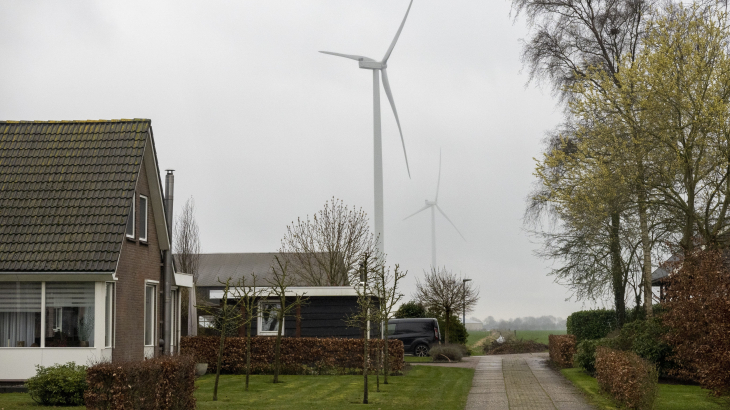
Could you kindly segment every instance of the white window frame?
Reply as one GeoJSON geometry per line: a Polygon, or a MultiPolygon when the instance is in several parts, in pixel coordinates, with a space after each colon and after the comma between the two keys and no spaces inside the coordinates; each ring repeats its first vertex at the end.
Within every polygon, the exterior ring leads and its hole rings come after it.
{"type": "MultiPolygon", "coordinates": [[[[142,232],[141,228],[139,231],[140,237],[139,235],[139,240],[143,242],[147,242],[148,238],[148,225],[149,227],[148,218],[148,214],[149,200],[147,196],[143,195],[139,195],[140,204],[139,209],[140,207],[140,216],[144,215],[144,237],[142,237],[142,232]],[[144,210],[141,205],[144,198],[144,210]]],[[[142,225],[142,221],[140,219],[140,225],[142,225]]]]}
{"type": "Polygon", "coordinates": [[[105,282],[104,291],[105,298],[104,305],[105,310],[104,333],[105,337],[104,348],[113,348],[115,344],[116,304],[116,282],[105,282]],[[111,301],[107,301],[108,293],[108,288],[111,284],[111,301]],[[109,311],[109,307],[111,307],[111,311],[109,311]]]}
{"type": "MultiPolygon", "coordinates": [[[[278,304],[281,310],[281,301],[277,299],[265,299],[259,301],[258,304],[257,332],[257,335],[266,336],[276,336],[278,331],[279,330],[271,331],[263,331],[262,328],[263,317],[262,316],[263,309],[262,305],[266,303],[273,303],[278,304]]],[[[285,318],[284,318],[281,325],[282,327],[282,335],[284,335],[285,323],[285,318]]]]}
{"type": "Polygon", "coordinates": [[[144,307],[143,314],[144,318],[143,323],[144,323],[143,342],[145,347],[156,347],[156,340],[158,317],[157,307],[158,303],[158,289],[159,282],[155,281],[146,281],[144,289],[144,307]],[[151,333],[152,331],[151,340],[151,344],[146,344],[148,324],[148,310],[146,294],[148,287],[152,288],[153,301],[152,322],[151,333]]]}
{"type": "Polygon", "coordinates": [[[171,287],[171,333],[170,343],[172,352],[176,352],[175,347],[177,346],[177,342],[179,329],[179,321],[180,317],[178,305],[179,303],[179,291],[177,287],[171,287]]]}
{"type": "Polygon", "coordinates": [[[136,199],[136,194],[133,198],[133,199],[131,207],[131,211],[127,218],[132,218],[131,219],[132,223],[131,224],[132,230],[131,235],[128,231],[129,223],[129,219],[128,219],[127,224],[125,227],[125,233],[126,237],[134,240],[135,239],[136,227],[136,220],[135,213],[136,205],[135,207],[136,199]]]}

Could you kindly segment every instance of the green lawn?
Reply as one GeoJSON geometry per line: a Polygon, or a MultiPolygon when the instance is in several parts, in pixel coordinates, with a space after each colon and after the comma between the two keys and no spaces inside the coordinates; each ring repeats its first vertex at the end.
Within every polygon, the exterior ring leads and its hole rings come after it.
{"type": "Polygon", "coordinates": [[[61,408],[70,410],[73,409],[85,409],[85,406],[55,407],[43,406],[36,404],[27,393],[0,393],[0,410],[13,410],[17,409],[26,410],[46,410],[50,408],[61,408]]]}
{"type": "Polygon", "coordinates": [[[517,330],[516,335],[518,339],[529,340],[533,340],[537,342],[545,344],[549,344],[548,337],[550,334],[557,335],[563,335],[568,332],[565,330],[517,330]]]}
{"type": "Polygon", "coordinates": [[[429,356],[425,357],[409,356],[404,356],[405,362],[408,363],[417,363],[432,362],[432,358],[429,356]]]}
{"type": "Polygon", "coordinates": [[[483,350],[478,346],[476,344],[487,336],[490,333],[486,331],[469,331],[467,340],[466,345],[470,350],[472,355],[484,355],[483,350]]]}
{"type": "MultiPolygon", "coordinates": [[[[729,402],[725,399],[719,399],[712,397],[708,391],[703,389],[698,386],[665,384],[660,384],[658,397],[655,403],[654,410],[682,410],[686,409],[703,410],[727,409],[729,402]]],[[[590,401],[600,409],[616,409],[616,406],[608,395],[601,393],[596,380],[581,369],[572,368],[561,370],[562,374],[587,394],[590,401]]]]}
{"type": "MultiPolygon", "coordinates": [[[[249,392],[243,391],[244,376],[222,376],[219,391],[219,399],[216,403],[211,400],[214,381],[214,376],[206,375],[196,382],[199,388],[196,393],[199,409],[235,409],[244,408],[293,410],[354,408],[362,404],[363,376],[280,376],[283,383],[275,385],[271,383],[272,376],[252,376],[252,383],[249,392]]],[[[462,410],[465,406],[474,371],[470,369],[417,366],[412,369],[404,376],[389,377],[389,385],[381,385],[381,393],[375,392],[375,377],[369,377],[370,394],[369,401],[373,409],[434,408],[441,410],[462,410]]]]}

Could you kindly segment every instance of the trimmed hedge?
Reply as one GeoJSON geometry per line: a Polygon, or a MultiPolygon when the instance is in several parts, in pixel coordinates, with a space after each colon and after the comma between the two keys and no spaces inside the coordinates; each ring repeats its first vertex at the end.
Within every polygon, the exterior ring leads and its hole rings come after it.
{"type": "Polygon", "coordinates": [[[63,405],[71,405],[78,406],[84,404],[84,392],[87,386],[86,379],[86,366],[78,366],[73,362],[46,367],[36,365],[37,372],[36,375],[28,379],[25,383],[31,398],[39,404],[50,406],[63,405]]]}
{"type": "Polygon", "coordinates": [[[624,351],[629,350],[620,347],[619,339],[614,338],[602,338],[604,339],[590,340],[585,340],[579,343],[578,343],[574,357],[574,365],[583,369],[592,376],[595,376],[596,369],[595,365],[596,355],[596,349],[601,346],[624,351]]]}
{"type": "Polygon", "coordinates": [[[195,387],[195,359],[190,356],[165,356],[136,362],[114,363],[105,362],[94,365],[87,370],[87,380],[88,387],[84,395],[87,409],[96,410],[122,410],[126,409],[151,410],[188,410],[196,408],[196,400],[193,394],[195,387]]]}
{"type": "Polygon", "coordinates": [[[559,366],[563,368],[568,368],[573,367],[573,357],[576,352],[576,337],[573,335],[549,335],[549,355],[551,360],[559,366]]]}
{"type": "Polygon", "coordinates": [[[599,310],[592,310],[573,312],[567,319],[567,333],[571,335],[575,335],[578,343],[584,340],[600,339],[605,337],[614,330],[618,329],[618,324],[615,311],[601,309],[599,310]]]}
{"type": "MultiPolygon", "coordinates": [[[[354,371],[362,371],[363,363],[363,339],[327,338],[281,338],[280,374],[318,374],[336,372],[341,374],[354,371]]],[[[203,336],[181,337],[181,353],[196,356],[198,362],[208,362],[210,372],[216,371],[218,349],[220,337],[203,336]]],[[[275,337],[251,337],[251,373],[273,373],[275,337]]],[[[245,357],[246,337],[227,337],[221,367],[221,373],[245,374],[245,357]]],[[[390,340],[388,348],[390,359],[389,369],[394,372],[402,372],[404,365],[404,350],[402,340],[390,340]]],[[[375,370],[376,351],[382,344],[382,339],[371,339],[369,342],[371,370],[375,370]]]]}
{"type": "Polygon", "coordinates": [[[655,366],[634,353],[620,351],[600,346],[596,348],[596,378],[600,387],[614,398],[620,404],[633,409],[652,409],[658,390],[658,372],[655,366]]]}

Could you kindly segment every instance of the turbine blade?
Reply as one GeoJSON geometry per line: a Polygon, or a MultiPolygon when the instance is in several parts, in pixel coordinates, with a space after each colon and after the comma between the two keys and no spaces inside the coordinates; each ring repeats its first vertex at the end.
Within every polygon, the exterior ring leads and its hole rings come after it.
{"type": "Polygon", "coordinates": [[[427,209],[432,205],[425,205],[425,206],[414,213],[403,219],[404,220],[405,220],[427,209]]]}
{"type": "Polygon", "coordinates": [[[363,56],[355,55],[351,55],[345,54],[326,51],[320,51],[320,53],[343,57],[345,58],[352,59],[357,61],[366,60],[372,60],[368,58],[363,56]]]}
{"type": "Polygon", "coordinates": [[[444,212],[437,204],[435,205],[438,210],[451,224],[460,235],[464,241],[467,241],[455,225],[444,212]]]}
{"type": "Polygon", "coordinates": [[[393,40],[382,61],[383,64],[386,64],[397,42],[405,23],[412,5],[413,0],[411,0],[403,20],[393,40]]]}
{"type": "Polygon", "coordinates": [[[439,170],[437,184],[437,189],[434,203],[435,201],[437,204],[438,199],[440,183],[441,167],[441,151],[440,149],[439,164],[439,170]]]}
{"type": "Polygon", "coordinates": [[[398,127],[402,144],[407,170],[409,177],[411,177],[405,145],[400,123],[398,115],[392,94],[387,74],[387,69],[384,68],[380,70],[382,74],[383,84],[385,91],[393,111],[398,127]]]}

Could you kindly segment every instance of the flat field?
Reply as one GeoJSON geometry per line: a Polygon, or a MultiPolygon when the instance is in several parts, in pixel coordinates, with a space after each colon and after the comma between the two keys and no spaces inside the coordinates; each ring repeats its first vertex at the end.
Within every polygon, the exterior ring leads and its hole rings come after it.
{"type": "Polygon", "coordinates": [[[517,330],[516,335],[517,339],[529,340],[533,340],[537,342],[542,343],[547,345],[549,343],[548,338],[549,335],[564,335],[568,332],[565,330],[517,330]]]}

